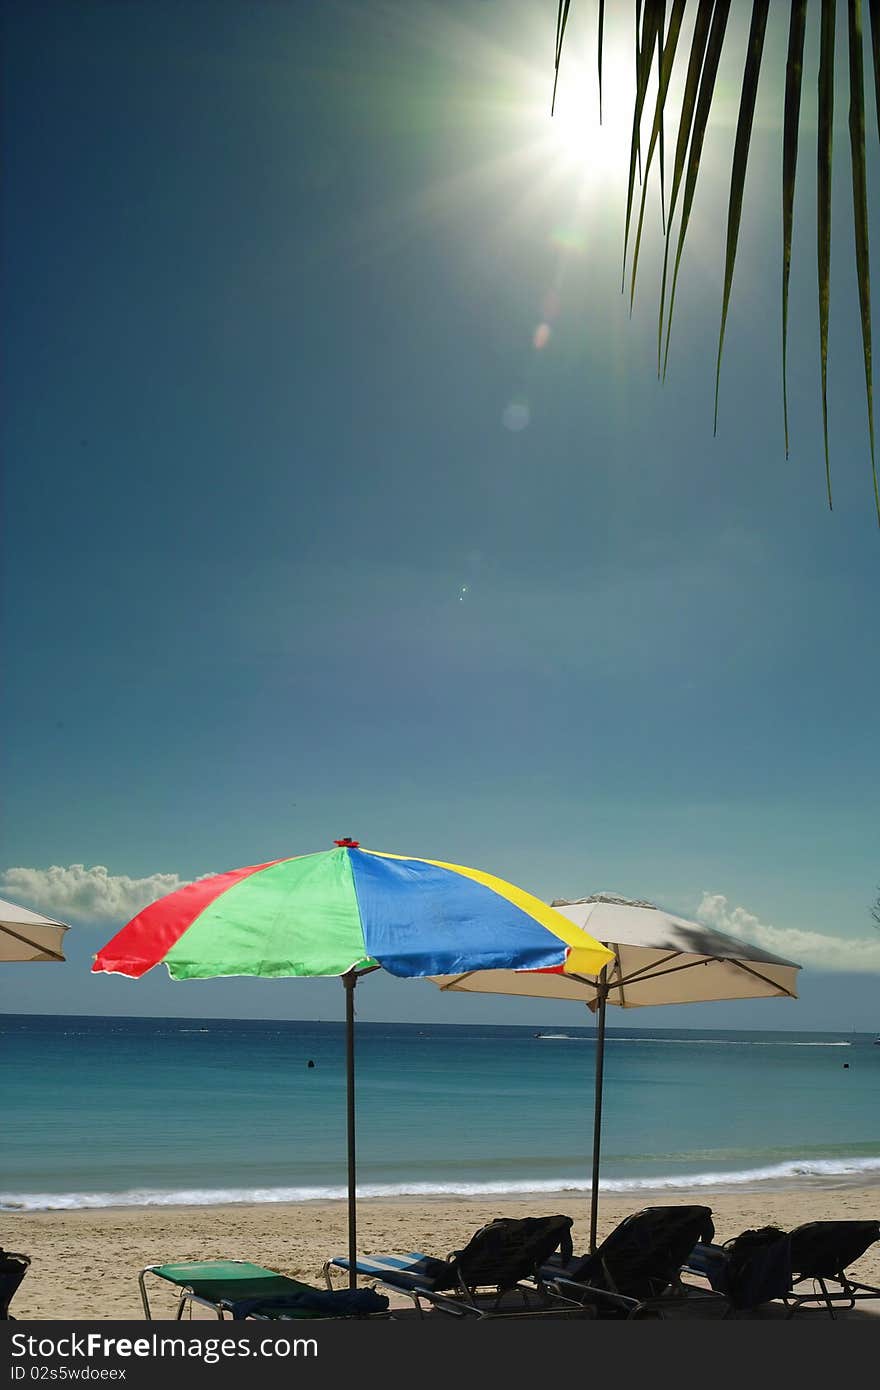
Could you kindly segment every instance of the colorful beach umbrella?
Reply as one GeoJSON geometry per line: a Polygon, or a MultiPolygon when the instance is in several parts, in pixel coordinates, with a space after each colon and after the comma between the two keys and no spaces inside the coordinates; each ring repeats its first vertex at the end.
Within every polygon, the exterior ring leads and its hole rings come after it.
{"type": "Polygon", "coordinates": [[[39,961],[64,961],[63,940],[65,934],[69,929],[67,925],[48,918],[39,913],[11,902],[0,899],[0,962],[39,961]]]}
{"type": "Polygon", "coordinates": [[[352,1284],[356,1251],[354,1069],[354,989],[360,976],[382,967],[396,977],[468,976],[473,972],[550,970],[580,976],[600,971],[613,953],[561,914],[518,887],[479,870],[443,862],[366,850],[347,838],[331,850],[256,865],[201,879],[149,905],[96,954],[93,970],[138,978],[162,963],[175,980],[224,976],[295,977],[340,976],[346,989],[349,1240],[352,1284]]]}
{"type": "Polygon", "coordinates": [[[597,894],[578,900],[554,899],[553,906],[573,924],[591,932],[607,947],[612,958],[597,970],[579,973],[556,969],[524,972],[495,971],[435,977],[435,982],[442,990],[516,995],[584,1002],[597,1016],[593,1151],[590,1224],[590,1249],[595,1251],[600,1158],[606,1009],[608,1003],[625,1008],[768,997],[797,997],[797,965],[753,945],[662,910],[650,902],[629,900],[612,894],[597,894]]]}

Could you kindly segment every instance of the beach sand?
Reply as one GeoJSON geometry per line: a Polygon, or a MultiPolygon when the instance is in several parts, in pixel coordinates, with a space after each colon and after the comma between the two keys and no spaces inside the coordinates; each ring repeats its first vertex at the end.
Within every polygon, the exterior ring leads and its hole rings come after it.
{"type": "MultiPolygon", "coordinates": [[[[346,1204],[336,1201],[314,1201],[302,1204],[233,1205],[213,1207],[117,1208],[83,1211],[0,1214],[0,1245],[29,1254],[33,1263],[11,1306],[18,1319],[142,1319],[137,1272],[146,1264],[223,1257],[247,1259],[319,1285],[324,1259],[347,1250],[346,1204]]],[[[568,1194],[527,1199],[364,1199],[358,1206],[358,1243],[361,1253],[419,1250],[442,1256],[462,1246],[479,1226],[494,1217],[562,1213],[575,1216],[575,1250],[587,1248],[586,1199],[568,1194]]],[[[815,1218],[880,1219],[880,1186],[865,1188],[839,1186],[716,1194],[701,1191],[696,1200],[713,1208],[717,1239],[724,1240],[747,1228],[772,1224],[788,1229],[815,1218]]],[[[600,1204],[600,1237],[639,1206],[675,1203],[669,1196],[640,1193],[638,1199],[611,1197],[600,1204]]],[[[880,1286],[880,1244],[875,1244],[853,1269],[856,1277],[880,1286]]],[[[172,1316],[175,1300],[157,1284],[156,1315],[172,1316]]],[[[880,1313],[880,1302],[863,1307],[880,1313]]]]}

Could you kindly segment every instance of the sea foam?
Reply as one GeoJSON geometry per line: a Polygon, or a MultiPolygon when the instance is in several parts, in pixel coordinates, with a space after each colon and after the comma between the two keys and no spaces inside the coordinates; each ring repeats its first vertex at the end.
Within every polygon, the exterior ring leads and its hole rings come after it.
{"type": "MultiPolygon", "coordinates": [[[[723,1191],[732,1188],[772,1186],[859,1184],[880,1183],[880,1157],[790,1160],[769,1166],[730,1171],[711,1171],[619,1179],[601,1179],[600,1190],[607,1194],[691,1191],[695,1189],[723,1191]]],[[[0,1211],[19,1211],[99,1209],[111,1207],[148,1207],[286,1203],[346,1199],[346,1187],[316,1186],[156,1190],[138,1189],[115,1192],[88,1192],[0,1194],[0,1211]]],[[[362,1184],[358,1188],[358,1198],[522,1196],[550,1193],[588,1193],[590,1184],[582,1177],[561,1177],[557,1179],[362,1184]]]]}

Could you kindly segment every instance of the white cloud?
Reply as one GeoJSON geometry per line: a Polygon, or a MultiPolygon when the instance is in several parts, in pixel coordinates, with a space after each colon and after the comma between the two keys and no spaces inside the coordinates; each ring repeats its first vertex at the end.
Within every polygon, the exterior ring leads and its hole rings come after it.
{"type": "Polygon", "coordinates": [[[65,866],[55,865],[45,868],[12,867],[0,874],[2,892],[18,903],[64,920],[75,918],[90,922],[126,922],[148,904],[190,882],[175,873],[158,872],[142,878],[110,874],[106,867],[98,865],[88,868],[81,864],[65,866]]]}
{"type": "Polygon", "coordinates": [[[771,952],[804,965],[824,970],[880,973],[880,931],[873,936],[859,937],[835,936],[801,928],[776,927],[762,922],[741,906],[731,906],[723,894],[705,892],[696,913],[698,920],[721,931],[744,939],[771,952]]]}

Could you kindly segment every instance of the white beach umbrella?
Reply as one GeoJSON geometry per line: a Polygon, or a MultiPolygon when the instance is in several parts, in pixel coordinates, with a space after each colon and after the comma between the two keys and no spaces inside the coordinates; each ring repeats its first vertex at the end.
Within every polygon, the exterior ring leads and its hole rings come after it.
{"type": "Polygon", "coordinates": [[[62,945],[68,926],[14,903],[0,899],[0,962],[43,961],[65,961],[62,945]]]}
{"type": "Polygon", "coordinates": [[[595,1104],[590,1233],[591,1250],[595,1249],[599,1170],[606,1005],[610,1003],[624,1008],[779,996],[797,998],[796,975],[800,966],[752,945],[661,910],[651,903],[626,899],[610,894],[598,894],[578,900],[554,899],[552,906],[611,950],[615,960],[596,975],[563,976],[553,971],[488,971],[431,977],[442,990],[540,997],[583,1002],[597,1015],[595,1104]]]}

